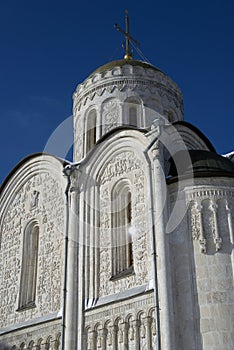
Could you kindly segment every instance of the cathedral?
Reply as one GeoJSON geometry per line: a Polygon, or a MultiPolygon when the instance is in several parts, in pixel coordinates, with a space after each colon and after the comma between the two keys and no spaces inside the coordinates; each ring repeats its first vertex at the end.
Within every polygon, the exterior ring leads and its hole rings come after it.
{"type": "Polygon", "coordinates": [[[79,84],[73,96],[74,154],[73,163],[45,153],[30,155],[18,164],[7,177],[0,188],[0,350],[154,350],[234,350],[234,288],[233,284],[234,206],[234,153],[224,156],[217,154],[214,147],[203,133],[184,119],[182,94],[175,82],[153,65],[132,58],[129,48],[130,36],[126,25],[126,32],[115,26],[126,35],[126,50],[124,59],[109,62],[98,68],[79,84]]]}

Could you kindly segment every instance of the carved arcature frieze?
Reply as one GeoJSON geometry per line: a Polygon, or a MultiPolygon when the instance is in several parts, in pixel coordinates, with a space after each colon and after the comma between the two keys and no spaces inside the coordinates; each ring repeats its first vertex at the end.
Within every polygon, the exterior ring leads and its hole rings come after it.
{"type": "Polygon", "coordinates": [[[228,201],[232,202],[234,194],[233,192],[222,189],[208,189],[204,189],[198,192],[193,191],[187,195],[188,199],[190,202],[189,208],[190,226],[192,236],[194,240],[199,240],[200,248],[202,253],[207,253],[207,243],[211,244],[212,240],[215,247],[215,251],[218,252],[222,247],[222,239],[221,234],[222,230],[228,229],[230,237],[234,236],[233,235],[233,229],[231,213],[229,209],[228,201]],[[220,212],[223,201],[225,202],[225,206],[223,206],[222,216],[220,212]],[[227,223],[225,229],[223,226],[227,223]]]}
{"type": "Polygon", "coordinates": [[[60,346],[60,342],[61,334],[58,330],[59,326],[54,326],[53,332],[49,326],[47,329],[41,329],[41,331],[40,335],[36,335],[31,332],[25,332],[17,343],[14,336],[12,341],[10,336],[8,341],[6,341],[8,346],[7,349],[15,350],[18,349],[32,350],[34,349],[39,350],[46,349],[55,350],[59,350],[60,346]]]}
{"type": "Polygon", "coordinates": [[[140,301],[132,300],[126,304],[122,303],[119,305],[114,305],[111,309],[107,306],[103,309],[99,309],[99,312],[86,311],[85,322],[85,327],[87,330],[86,344],[85,349],[89,349],[92,345],[91,349],[104,349],[108,350],[119,349],[126,349],[133,350],[138,349],[153,350],[156,346],[156,328],[154,307],[152,307],[153,303],[153,294],[140,301]]]}

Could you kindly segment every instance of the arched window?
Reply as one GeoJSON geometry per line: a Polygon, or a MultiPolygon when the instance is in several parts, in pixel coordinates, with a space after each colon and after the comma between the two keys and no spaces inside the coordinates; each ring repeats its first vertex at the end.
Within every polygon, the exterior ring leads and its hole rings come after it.
{"type": "Polygon", "coordinates": [[[88,153],[92,148],[96,142],[96,120],[97,122],[96,112],[97,111],[93,110],[91,111],[90,111],[87,117],[86,124],[86,135],[85,133],[86,140],[85,145],[86,143],[86,153],[88,153]]]}
{"type": "Polygon", "coordinates": [[[36,290],[37,269],[38,257],[39,228],[38,221],[32,221],[26,226],[24,234],[23,249],[22,257],[21,274],[21,278],[19,300],[19,309],[35,306],[36,290]]]}
{"type": "Polygon", "coordinates": [[[132,197],[129,184],[127,180],[122,180],[113,188],[112,195],[112,277],[124,275],[133,272],[133,254],[132,241],[130,233],[130,229],[132,220],[132,197]]]}
{"type": "Polygon", "coordinates": [[[139,99],[133,96],[128,98],[124,101],[124,111],[123,122],[127,125],[133,126],[136,127],[140,127],[142,123],[142,104],[141,106],[142,101],[139,99]]]}
{"type": "Polygon", "coordinates": [[[129,108],[129,125],[133,126],[137,126],[137,108],[136,106],[132,106],[130,107],[129,108]]]}

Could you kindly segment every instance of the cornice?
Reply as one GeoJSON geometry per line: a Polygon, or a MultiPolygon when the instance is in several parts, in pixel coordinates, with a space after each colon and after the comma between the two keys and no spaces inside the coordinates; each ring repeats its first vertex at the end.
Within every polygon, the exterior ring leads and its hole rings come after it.
{"type": "Polygon", "coordinates": [[[88,100],[92,101],[96,96],[102,96],[106,90],[110,95],[116,90],[122,92],[128,90],[132,91],[137,90],[146,91],[144,90],[148,89],[152,95],[157,91],[161,96],[165,95],[169,95],[173,98],[179,99],[181,103],[182,99],[182,95],[180,91],[170,86],[171,85],[167,86],[160,82],[139,77],[129,76],[131,77],[121,77],[109,78],[101,81],[86,88],[81,91],[77,89],[73,96],[74,102],[74,110],[80,110],[81,106],[86,104],[88,100]]]}

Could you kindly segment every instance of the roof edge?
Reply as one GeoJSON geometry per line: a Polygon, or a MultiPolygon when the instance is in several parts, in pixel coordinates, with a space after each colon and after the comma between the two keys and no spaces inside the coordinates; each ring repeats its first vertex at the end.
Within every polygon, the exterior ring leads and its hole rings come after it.
{"type": "Polygon", "coordinates": [[[6,185],[14,174],[16,173],[18,169],[28,161],[34,158],[45,155],[48,156],[52,157],[58,160],[64,166],[69,164],[70,162],[57,156],[50,154],[46,152],[37,152],[35,153],[29,154],[29,155],[19,161],[16,165],[8,174],[0,185],[0,194],[1,194],[6,185]]]}
{"type": "Polygon", "coordinates": [[[205,143],[211,152],[217,153],[213,145],[208,138],[204,135],[202,131],[200,131],[197,127],[190,123],[186,121],[178,121],[172,124],[173,125],[180,125],[188,127],[190,129],[198,135],[205,143]]]}

